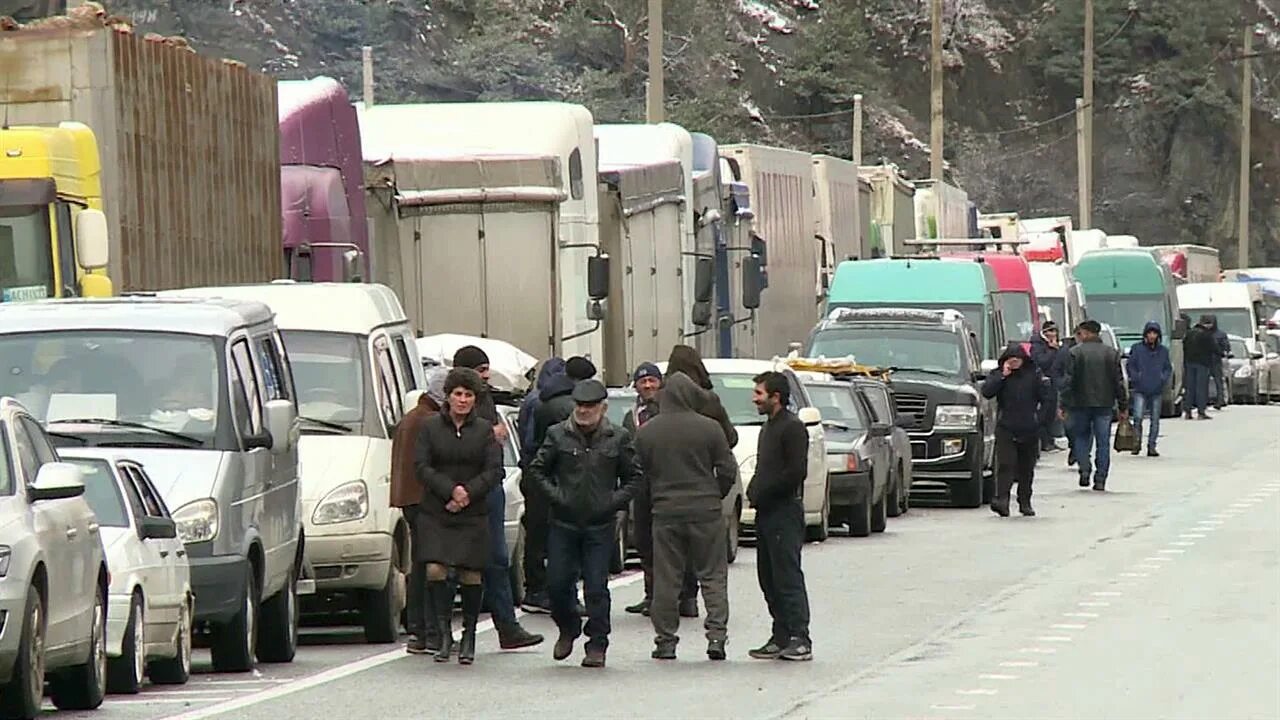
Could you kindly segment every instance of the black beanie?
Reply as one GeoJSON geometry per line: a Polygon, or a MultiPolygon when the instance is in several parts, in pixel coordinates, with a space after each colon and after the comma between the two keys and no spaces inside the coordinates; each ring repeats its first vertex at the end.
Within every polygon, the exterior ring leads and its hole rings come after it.
{"type": "Polygon", "coordinates": [[[589,379],[593,377],[597,374],[597,367],[588,359],[581,356],[575,356],[570,358],[566,361],[565,370],[567,376],[575,381],[579,381],[589,379]]]}
{"type": "Polygon", "coordinates": [[[463,368],[476,369],[482,366],[491,364],[489,358],[485,352],[479,347],[472,345],[468,345],[460,348],[455,352],[453,359],[453,367],[458,368],[463,368]]]}

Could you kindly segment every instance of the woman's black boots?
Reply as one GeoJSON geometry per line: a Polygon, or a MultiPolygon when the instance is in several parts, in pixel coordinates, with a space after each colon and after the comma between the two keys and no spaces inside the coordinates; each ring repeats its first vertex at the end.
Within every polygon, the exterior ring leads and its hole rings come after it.
{"type": "Polygon", "coordinates": [[[447,662],[454,649],[454,640],[452,630],[453,593],[450,584],[446,581],[428,581],[427,586],[428,608],[426,622],[436,622],[439,629],[439,645],[434,657],[435,662],[447,662]]]}
{"type": "Polygon", "coordinates": [[[482,604],[482,584],[464,585],[460,587],[463,621],[463,631],[458,652],[459,664],[468,665],[474,663],[476,644],[476,627],[482,604]]]}

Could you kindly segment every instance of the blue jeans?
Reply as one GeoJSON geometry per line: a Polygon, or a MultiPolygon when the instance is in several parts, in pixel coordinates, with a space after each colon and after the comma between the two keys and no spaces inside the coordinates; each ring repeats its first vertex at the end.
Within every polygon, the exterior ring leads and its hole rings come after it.
{"type": "Polygon", "coordinates": [[[1208,403],[1208,393],[1210,377],[1210,371],[1208,367],[1203,365],[1188,363],[1185,367],[1185,378],[1186,396],[1184,400],[1184,410],[1188,415],[1194,407],[1201,416],[1205,414],[1208,403]]]}
{"type": "Polygon", "coordinates": [[[1104,484],[1109,474],[1110,462],[1110,430],[1112,415],[1112,408],[1073,408],[1070,414],[1075,440],[1073,451],[1081,477],[1088,478],[1093,471],[1091,460],[1092,446],[1096,441],[1097,446],[1096,459],[1096,473],[1093,478],[1095,484],[1104,484]]]}
{"type": "Polygon", "coordinates": [[[1150,430],[1147,436],[1147,449],[1155,450],[1159,433],[1162,396],[1162,392],[1148,393],[1136,393],[1132,394],[1132,418],[1139,440],[1143,438],[1143,424],[1145,415],[1150,414],[1150,430]]]}
{"type": "Polygon", "coordinates": [[[587,612],[585,631],[589,648],[607,649],[610,630],[611,595],[608,586],[609,568],[613,550],[614,526],[612,522],[592,527],[575,527],[552,521],[548,532],[547,562],[548,588],[552,618],[562,634],[575,638],[584,634],[582,619],[577,611],[576,586],[580,576],[584,584],[584,602],[587,612]]]}
{"type": "Polygon", "coordinates": [[[508,549],[505,538],[505,489],[500,485],[489,492],[486,499],[489,527],[490,558],[483,574],[483,585],[486,605],[496,626],[513,625],[516,620],[509,570],[510,564],[508,549]]]}

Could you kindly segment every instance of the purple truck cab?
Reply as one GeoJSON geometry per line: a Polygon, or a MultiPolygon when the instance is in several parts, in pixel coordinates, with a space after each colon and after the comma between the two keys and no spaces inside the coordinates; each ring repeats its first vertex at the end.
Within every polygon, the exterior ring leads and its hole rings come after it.
{"type": "Polygon", "coordinates": [[[278,82],[278,94],[283,232],[283,250],[290,277],[300,281],[366,281],[370,279],[368,234],[363,184],[362,149],[356,111],[342,85],[329,77],[318,77],[310,80],[278,82]]]}

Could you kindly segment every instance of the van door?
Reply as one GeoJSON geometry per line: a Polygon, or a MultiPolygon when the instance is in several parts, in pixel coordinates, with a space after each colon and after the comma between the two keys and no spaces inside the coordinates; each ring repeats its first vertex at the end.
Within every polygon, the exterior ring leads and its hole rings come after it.
{"type": "MultiPolygon", "coordinates": [[[[300,528],[300,492],[298,474],[298,458],[296,452],[279,453],[267,451],[268,475],[264,512],[270,523],[270,544],[268,568],[278,573],[276,578],[281,584],[286,583],[296,555],[296,545],[300,528]]],[[[272,400],[285,400],[296,403],[290,376],[286,371],[283,348],[275,331],[263,329],[254,333],[252,340],[254,365],[257,370],[260,400],[263,405],[272,400]]]]}
{"type": "MultiPolygon", "coordinates": [[[[371,337],[373,383],[377,400],[379,415],[388,437],[404,415],[403,398],[409,388],[403,375],[397,369],[391,337],[384,331],[377,331],[371,337]]],[[[364,477],[369,493],[369,512],[377,528],[386,528],[392,526],[387,515],[393,511],[390,505],[390,443],[385,441],[374,441],[383,446],[378,451],[384,458],[374,460],[377,477],[364,477]]]]}
{"type": "Polygon", "coordinates": [[[264,575],[264,587],[260,589],[263,599],[269,596],[269,588],[274,589],[280,581],[272,574],[279,571],[276,559],[279,555],[280,533],[278,529],[279,519],[273,519],[265,511],[273,467],[269,449],[262,447],[248,449],[247,443],[250,439],[259,438],[265,433],[264,411],[258,373],[254,365],[249,338],[242,334],[230,341],[228,367],[232,412],[241,446],[240,461],[243,471],[242,486],[231,496],[218,499],[231,505],[224,513],[224,520],[235,520],[239,526],[229,529],[240,535],[243,541],[245,534],[257,533],[267,559],[264,575]]]}

